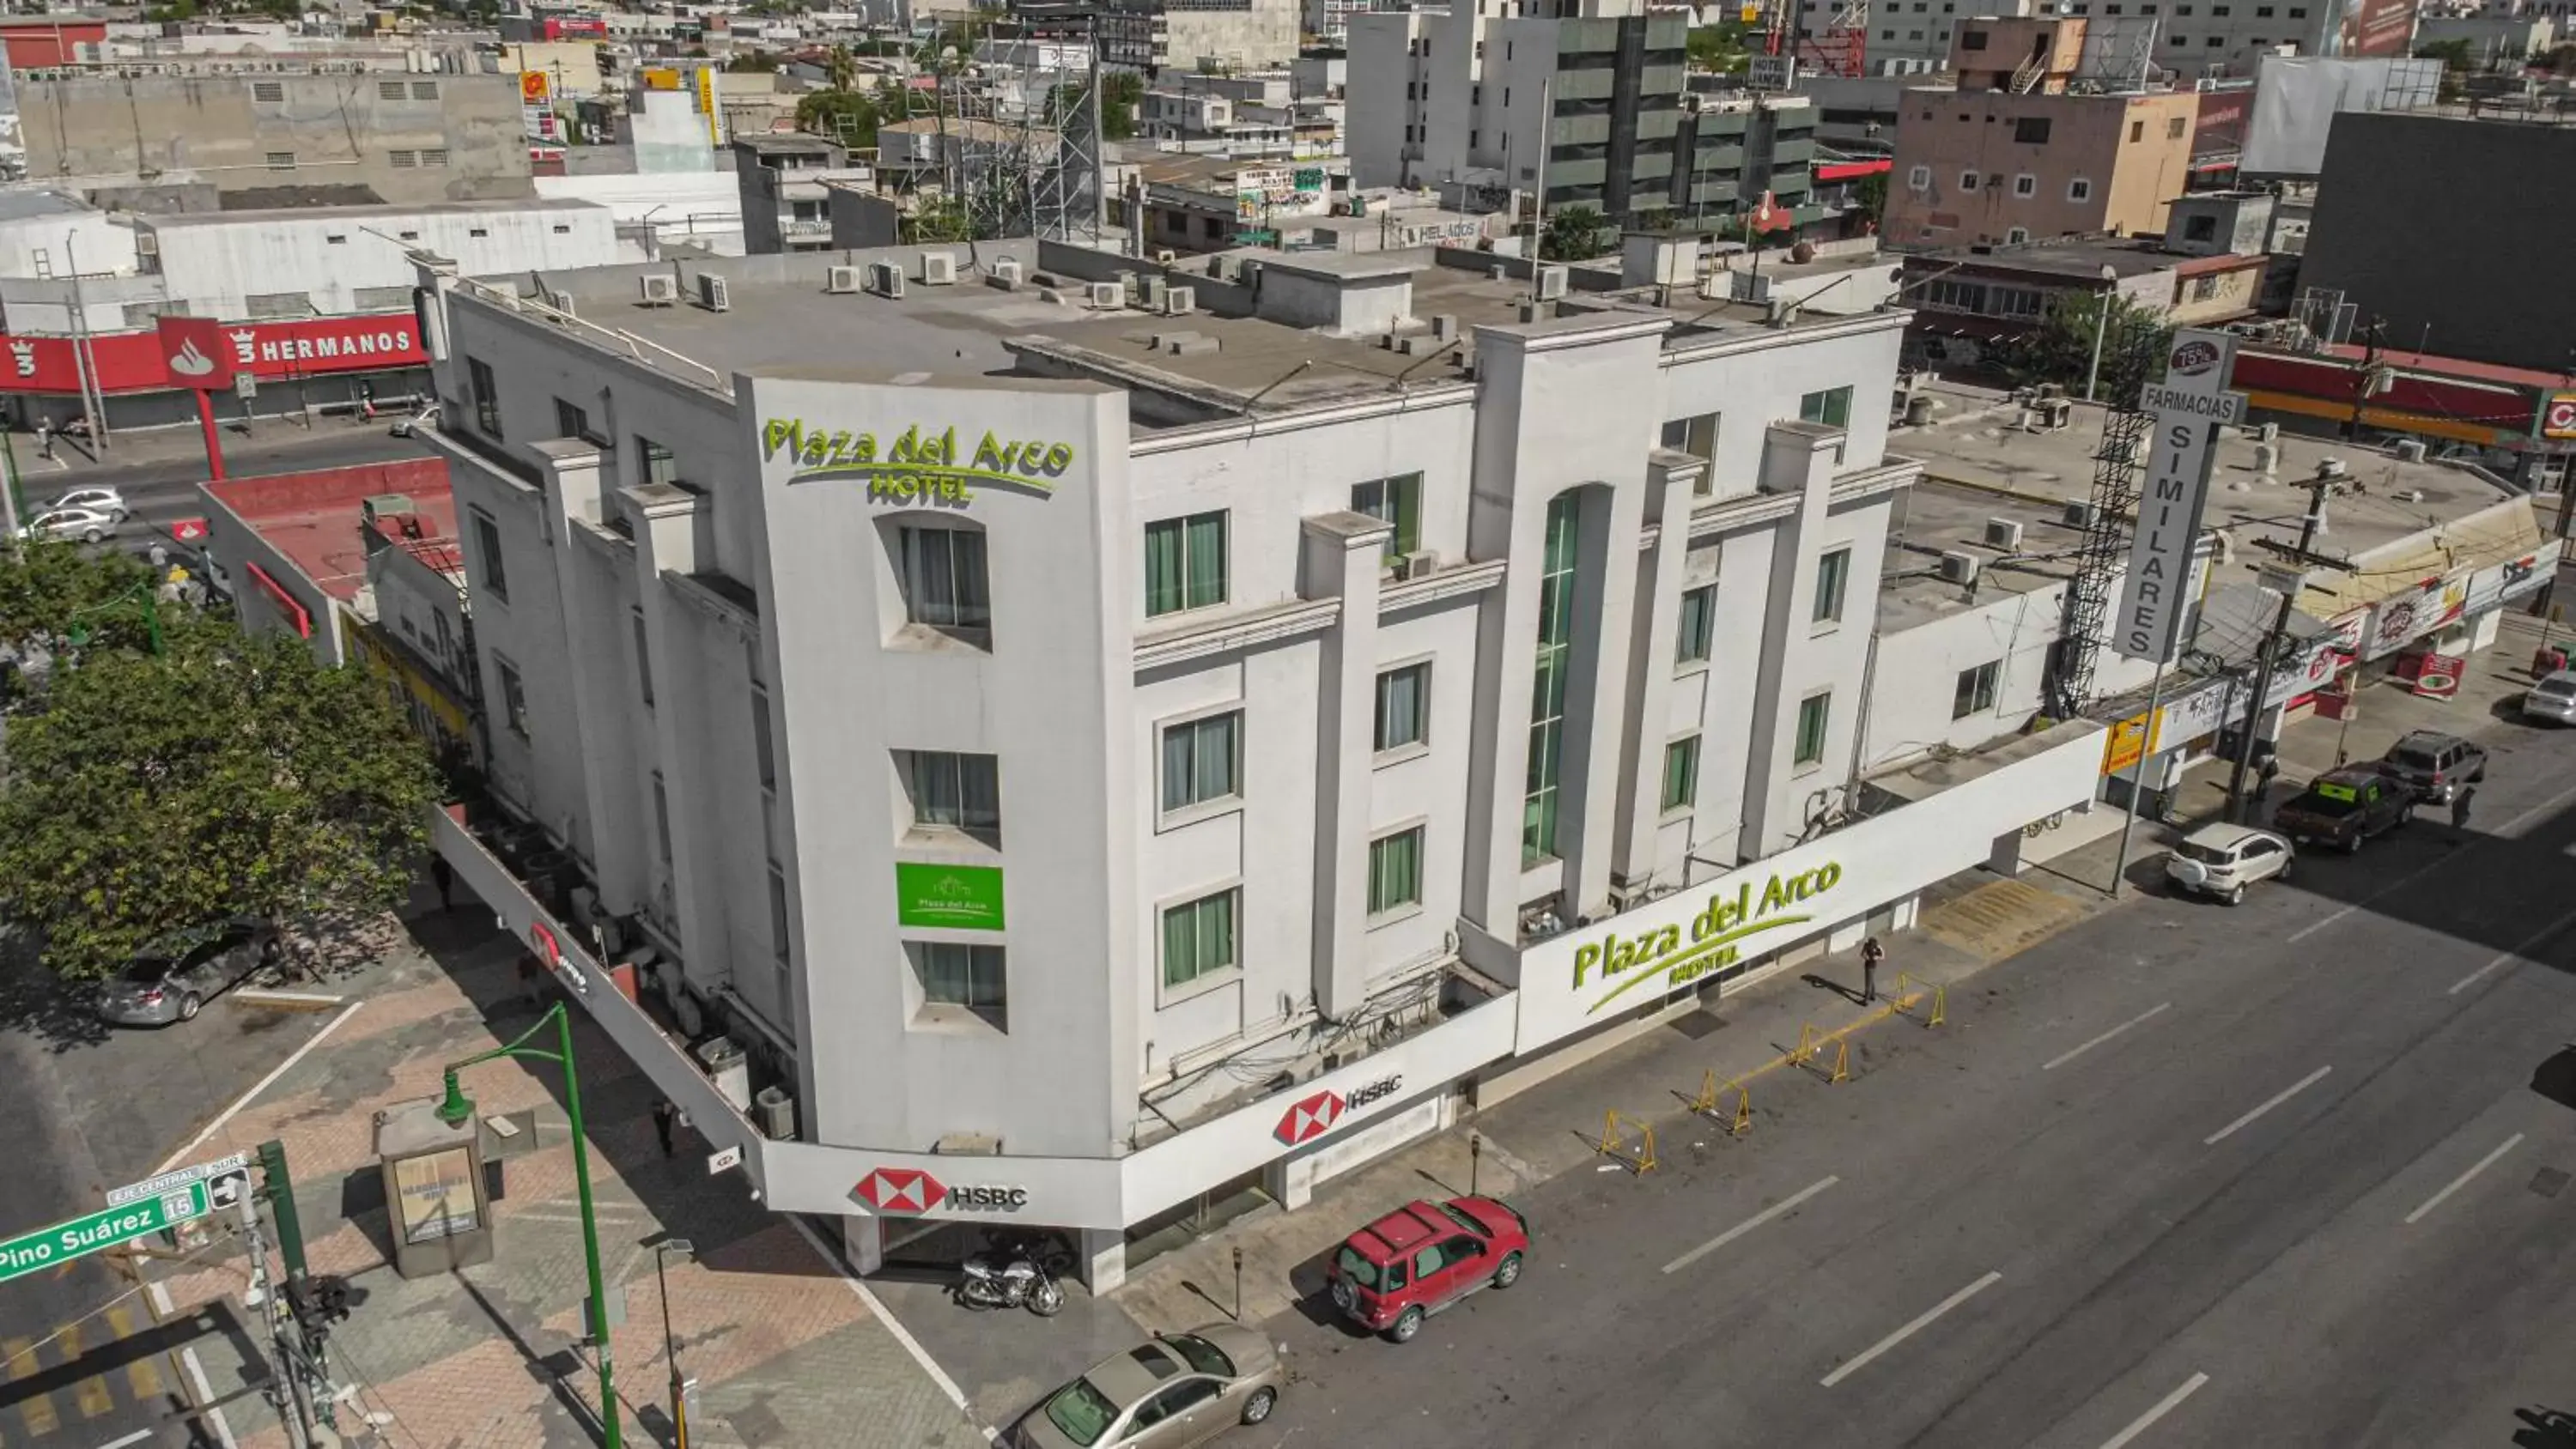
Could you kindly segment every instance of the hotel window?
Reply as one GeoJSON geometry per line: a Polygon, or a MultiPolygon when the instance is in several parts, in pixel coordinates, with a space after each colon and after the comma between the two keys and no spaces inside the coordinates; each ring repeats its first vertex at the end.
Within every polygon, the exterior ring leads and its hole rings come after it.
{"type": "Polygon", "coordinates": [[[1669,813],[1691,809],[1695,802],[1701,743],[1700,736],[1694,735],[1669,742],[1665,750],[1660,798],[1662,810],[1669,813]]]}
{"type": "Polygon", "coordinates": [[[1552,499],[1547,510],[1538,599],[1539,613],[1530,732],[1526,769],[1522,855],[1525,866],[1556,855],[1560,778],[1567,679],[1572,663],[1572,618],[1579,533],[1580,499],[1570,490],[1552,499]]]}
{"type": "Polygon", "coordinates": [[[1831,696],[1827,692],[1809,696],[1800,702],[1797,718],[1795,748],[1793,763],[1798,766],[1821,765],[1825,755],[1831,696]]]}
{"type": "Polygon", "coordinates": [[[1932,178],[1931,168],[1927,165],[1917,164],[1910,168],[1908,176],[1909,187],[1916,190],[1925,190],[1931,186],[1932,178]]]}
{"type": "Polygon", "coordinates": [[[480,508],[473,508],[470,512],[476,546],[475,553],[483,573],[478,589],[500,603],[508,604],[507,578],[500,533],[494,519],[480,508]]]}
{"type": "Polygon", "coordinates": [[[521,674],[514,664],[496,655],[496,664],[505,721],[510,732],[524,741],[530,738],[529,719],[521,674]]]}
{"type": "Polygon", "coordinates": [[[1812,617],[1818,624],[1842,619],[1851,560],[1851,548],[1845,547],[1825,552],[1818,559],[1812,617]]]}
{"type": "Polygon", "coordinates": [[[1714,608],[1717,586],[1713,583],[1685,590],[1681,595],[1676,644],[1676,663],[1683,665],[1707,662],[1711,656],[1713,642],[1714,608]]]}
{"type": "Polygon", "coordinates": [[[1166,988],[1183,986],[1234,968],[1237,964],[1237,891],[1232,888],[1164,910],[1162,935],[1163,983],[1166,988]]]}
{"type": "Polygon", "coordinates": [[[1377,676],[1375,694],[1374,750],[1380,754],[1427,743],[1428,684],[1431,666],[1427,661],[1384,671],[1377,676]]]}
{"type": "Polygon", "coordinates": [[[1806,394],[1801,399],[1799,416],[1802,421],[1840,428],[1849,426],[1853,387],[1845,386],[1806,394]]]}
{"type": "Polygon", "coordinates": [[[783,868],[773,859],[767,867],[768,899],[772,934],[773,954],[782,964],[790,959],[792,939],[790,915],[783,868]]]}
{"type": "Polygon", "coordinates": [[[1974,170],[1966,170],[1961,173],[1958,184],[1958,189],[1964,192],[1974,192],[1978,190],[1981,182],[1980,172],[1974,170]]]}
{"type": "Polygon", "coordinates": [[[557,437],[587,439],[591,436],[586,413],[583,409],[560,398],[555,398],[554,403],[557,420],[557,437]]]}
{"type": "Polygon", "coordinates": [[[654,705],[654,689],[645,618],[641,607],[630,608],[630,620],[636,655],[636,663],[641,701],[648,709],[654,705]]]}
{"type": "MultiPolygon", "coordinates": [[[[1660,440],[1662,446],[1686,453],[1713,464],[1715,445],[1719,435],[1720,413],[1710,412],[1668,421],[1663,427],[1660,440]]],[[[1693,496],[1707,496],[1714,491],[1714,466],[1701,471],[1693,486],[1693,496]]]]}
{"type": "Polygon", "coordinates": [[[989,837],[999,836],[998,761],[994,755],[937,751],[896,751],[896,758],[916,826],[951,829],[989,837]]]}
{"type": "Polygon", "coordinates": [[[777,781],[769,702],[766,690],[754,685],[750,693],[754,749],[758,784],[764,790],[774,790],[777,781]]]}
{"type": "Polygon", "coordinates": [[[909,622],[982,643],[989,639],[990,615],[985,536],[979,529],[908,525],[899,530],[903,590],[909,622]]]}
{"type": "Polygon", "coordinates": [[[1390,563],[1418,549],[1420,540],[1420,514],[1422,473],[1416,472],[1355,484],[1352,489],[1351,510],[1390,525],[1394,532],[1385,546],[1385,557],[1390,563]]]}
{"type": "Polygon", "coordinates": [[[1236,798],[1240,791],[1241,711],[1229,711],[1165,727],[1162,733],[1162,811],[1169,813],[1236,798]]]}
{"type": "Polygon", "coordinates": [[[951,1006],[972,1012],[997,1029],[1006,1029],[1005,953],[1002,947],[959,943],[908,941],[903,945],[919,981],[926,1006],[951,1006]]]}
{"type": "Polygon", "coordinates": [[[1145,531],[1146,612],[1149,617],[1223,604],[1227,598],[1226,544],[1227,514],[1221,511],[1149,523],[1145,531]]]}
{"type": "Polygon", "coordinates": [[[1377,916],[1420,904],[1422,897],[1422,861],[1425,827],[1416,826],[1370,842],[1367,914],[1377,916]]]}
{"type": "Polygon", "coordinates": [[[2037,177],[2028,173],[2017,175],[2014,181],[2012,194],[2017,198],[2025,199],[2035,197],[2037,188],[2037,177]]]}
{"type": "Polygon", "coordinates": [[[2001,660],[1989,662],[1959,673],[1954,694],[1953,720],[1962,719],[1994,709],[1997,702],[2001,660]]]}
{"type": "Polygon", "coordinates": [[[673,853],[669,806],[666,785],[659,770],[652,772],[652,795],[656,830],[657,858],[666,869],[673,863],[673,853]]]}
{"type": "Polygon", "coordinates": [[[638,433],[635,438],[641,481],[647,484],[677,484],[679,477],[675,455],[671,450],[638,433]]]}
{"type": "Polygon", "coordinates": [[[2081,203],[2089,199],[2091,184],[2087,178],[2075,178],[2069,181],[2067,197],[2070,202],[2081,203]]]}
{"type": "Polygon", "coordinates": [[[497,382],[490,366],[482,360],[470,357],[466,358],[469,384],[478,428],[497,441],[504,436],[498,400],[497,382]]]}

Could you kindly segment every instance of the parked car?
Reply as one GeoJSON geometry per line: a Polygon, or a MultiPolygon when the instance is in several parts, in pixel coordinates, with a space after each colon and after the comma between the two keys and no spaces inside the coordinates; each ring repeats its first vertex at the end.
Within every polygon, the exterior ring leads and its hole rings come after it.
{"type": "Polygon", "coordinates": [[[2200,827],[2180,841],[2167,861],[2166,874],[2182,890],[2216,897],[2231,905],[2242,904],[2247,886],[2263,879],[2288,879],[2295,852],[2289,840],[2275,833],[2239,825],[2215,823],[2200,827]]]}
{"type": "Polygon", "coordinates": [[[53,508],[40,513],[20,527],[20,537],[33,540],[72,541],[94,544],[104,540],[116,526],[117,519],[107,512],[86,508],[53,508]]]}
{"type": "Polygon", "coordinates": [[[167,1025],[194,1019],[205,1003],[280,957],[281,941],[273,925],[247,919],[234,919],[187,932],[135,957],[102,988],[98,1010],[102,1019],[114,1025],[167,1025]]]}
{"type": "Polygon", "coordinates": [[[1182,1333],[1162,1335],[1102,1362],[1051,1394],[1016,1424],[1003,1441],[1007,1449],[1182,1449],[1205,1443],[1236,1424],[1256,1425],[1268,1420],[1284,1383],[1283,1369],[1269,1341],[1258,1331],[1233,1324],[1213,1324],[1182,1333]]]}
{"type": "Polygon", "coordinates": [[[2470,741],[2438,731],[2412,731],[2394,744],[2380,763],[2382,772],[2399,781],[2420,801],[2447,805],[2462,784],[2483,781],[2488,760],[2484,748],[2470,741]]]}
{"type": "Polygon", "coordinates": [[[1400,1344],[1413,1339],[1426,1319],[1486,1287],[1509,1288],[1521,1274],[1529,1244],[1526,1220],[1498,1198],[1459,1197],[1440,1204],[1423,1199],[1390,1213],[1350,1236],[1335,1253],[1327,1272],[1332,1300],[1344,1315],[1400,1344]]]}
{"type": "Polygon", "coordinates": [[[49,510],[83,509],[108,514],[114,522],[121,523],[130,516],[130,510],[118,489],[104,486],[93,486],[74,489],[64,494],[48,506],[49,510]]]}
{"type": "Polygon", "coordinates": [[[389,430],[390,435],[396,437],[411,437],[417,431],[436,428],[440,418],[440,406],[435,402],[429,402],[413,412],[395,420],[389,430]]]}
{"type": "Polygon", "coordinates": [[[2296,843],[2321,842],[2355,853],[2366,839],[2404,825],[2410,818],[2415,799],[2406,785],[2375,766],[2353,766],[2330,771],[2312,781],[2306,791],[2281,806],[2275,815],[2274,830],[2296,843]]]}
{"type": "Polygon", "coordinates": [[[2576,671],[2558,671],[2539,679],[2524,696],[2521,711],[2526,718],[2565,724],[2576,724],[2576,671]]]}

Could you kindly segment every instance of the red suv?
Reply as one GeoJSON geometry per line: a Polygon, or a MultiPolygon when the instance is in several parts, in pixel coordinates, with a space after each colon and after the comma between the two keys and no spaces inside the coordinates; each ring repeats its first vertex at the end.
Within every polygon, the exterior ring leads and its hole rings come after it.
{"type": "Polygon", "coordinates": [[[1529,1245],[1526,1220],[1497,1198],[1461,1197],[1441,1204],[1422,1199],[1391,1213],[1353,1234],[1335,1253],[1329,1271],[1330,1293],[1344,1315],[1400,1344],[1414,1338],[1429,1314],[1437,1313],[1485,1287],[1507,1288],[1519,1277],[1529,1245]]]}

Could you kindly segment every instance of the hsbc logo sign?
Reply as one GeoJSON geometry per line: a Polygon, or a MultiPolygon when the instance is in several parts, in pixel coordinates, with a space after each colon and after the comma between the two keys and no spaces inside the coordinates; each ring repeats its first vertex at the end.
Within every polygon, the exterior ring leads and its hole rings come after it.
{"type": "Polygon", "coordinates": [[[1030,1193],[1023,1187],[966,1184],[950,1187],[924,1170],[882,1166],[859,1180],[850,1196],[883,1214],[921,1215],[944,1206],[961,1211],[1011,1211],[1026,1206],[1030,1193]]]}
{"type": "Polygon", "coordinates": [[[1358,1086],[1345,1093],[1327,1090],[1313,1094],[1291,1105],[1274,1128],[1274,1137],[1284,1145],[1295,1146],[1317,1139],[1331,1130],[1346,1113],[1391,1095],[1401,1089],[1402,1075],[1398,1073],[1358,1086]]]}

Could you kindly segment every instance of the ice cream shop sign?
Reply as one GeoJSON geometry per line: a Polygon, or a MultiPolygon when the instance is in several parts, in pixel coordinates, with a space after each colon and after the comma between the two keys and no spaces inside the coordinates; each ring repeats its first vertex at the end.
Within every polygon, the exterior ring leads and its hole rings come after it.
{"type": "MultiPolygon", "coordinates": [[[[405,313],[223,324],[219,334],[223,356],[202,359],[266,379],[367,371],[427,364],[414,315],[405,313]]],[[[198,358],[184,358],[176,372],[158,329],[93,335],[88,343],[96,385],[106,393],[150,392],[201,385],[191,368],[198,358]]],[[[70,336],[20,334],[5,337],[6,361],[0,363],[0,392],[75,394],[81,389],[83,362],[70,336]]]]}

